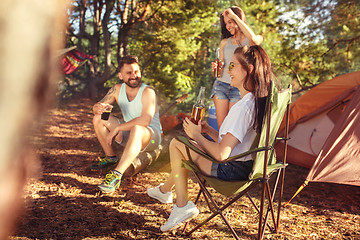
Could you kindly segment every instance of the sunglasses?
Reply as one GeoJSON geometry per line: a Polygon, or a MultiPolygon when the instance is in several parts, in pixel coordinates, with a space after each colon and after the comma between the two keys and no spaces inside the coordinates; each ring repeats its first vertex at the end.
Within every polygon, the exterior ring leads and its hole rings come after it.
{"type": "Polygon", "coordinates": [[[230,71],[234,68],[236,64],[241,64],[239,63],[230,62],[229,65],[228,70],[230,71]]]}

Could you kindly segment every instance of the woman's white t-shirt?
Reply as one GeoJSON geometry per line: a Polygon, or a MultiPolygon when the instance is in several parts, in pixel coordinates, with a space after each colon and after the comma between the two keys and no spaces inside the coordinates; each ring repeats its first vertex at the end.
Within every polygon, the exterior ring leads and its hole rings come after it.
{"type": "MultiPolygon", "coordinates": [[[[239,143],[235,146],[230,155],[230,157],[250,150],[251,147],[256,136],[256,131],[253,127],[255,115],[255,98],[253,93],[248,93],[235,103],[230,110],[219,130],[219,135],[218,142],[221,142],[222,138],[228,133],[232,134],[236,138],[239,140],[239,143]]],[[[252,154],[236,160],[241,161],[253,160],[252,154]]]]}

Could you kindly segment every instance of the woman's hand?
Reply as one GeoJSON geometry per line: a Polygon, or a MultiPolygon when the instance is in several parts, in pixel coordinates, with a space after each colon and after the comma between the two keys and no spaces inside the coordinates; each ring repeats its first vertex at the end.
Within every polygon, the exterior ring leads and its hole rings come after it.
{"type": "Polygon", "coordinates": [[[252,42],[256,45],[260,45],[263,41],[263,37],[260,35],[256,35],[252,37],[252,42]]]}
{"type": "Polygon", "coordinates": [[[219,66],[220,66],[219,69],[223,69],[224,63],[222,60],[218,59],[218,60],[211,63],[212,65],[212,72],[214,72],[218,67],[219,66]]]}
{"type": "Polygon", "coordinates": [[[211,128],[211,126],[205,121],[201,121],[200,125],[201,123],[201,133],[208,133],[209,128],[211,128]]]}
{"type": "Polygon", "coordinates": [[[225,10],[224,11],[222,15],[225,17],[226,16],[230,18],[230,19],[234,19],[234,17],[235,13],[233,12],[231,8],[229,8],[225,10]]]}
{"type": "Polygon", "coordinates": [[[215,62],[210,63],[212,64],[212,72],[214,72],[217,67],[217,62],[213,61],[215,62]]]}
{"type": "Polygon", "coordinates": [[[192,122],[191,121],[189,118],[185,118],[183,122],[183,127],[186,134],[191,138],[195,140],[199,139],[198,138],[201,134],[201,122],[203,121],[199,121],[199,124],[197,125],[192,122]]]}

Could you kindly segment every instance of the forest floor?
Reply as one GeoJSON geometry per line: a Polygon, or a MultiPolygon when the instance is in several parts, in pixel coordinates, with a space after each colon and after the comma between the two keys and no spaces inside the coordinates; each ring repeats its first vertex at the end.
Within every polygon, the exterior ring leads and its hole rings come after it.
{"type": "MultiPolygon", "coordinates": [[[[17,229],[9,239],[228,239],[233,237],[220,217],[216,217],[189,237],[182,235],[179,229],[164,234],[158,229],[166,222],[173,204],[162,204],[148,197],[146,193],[147,188],[156,186],[167,178],[170,170],[167,146],[169,142],[181,129],[174,130],[166,134],[163,142],[164,148],[158,159],[147,168],[134,177],[124,179],[119,190],[111,195],[100,194],[97,187],[105,176],[106,171],[91,171],[87,168],[103,153],[94,134],[92,126],[91,100],[82,99],[75,103],[50,110],[47,119],[41,131],[33,137],[41,166],[38,177],[30,180],[26,187],[24,196],[25,206],[23,213],[19,218],[17,229]]],[[[266,230],[265,239],[360,239],[360,187],[321,183],[311,183],[282,211],[280,232],[276,234],[266,230]]],[[[225,213],[241,239],[256,239],[258,218],[249,200],[244,197],[225,213]]],[[[284,195],[284,200],[287,201],[304,181],[309,170],[292,164],[286,168],[284,195]]],[[[190,228],[204,219],[208,214],[205,203],[202,199],[199,204],[200,214],[190,222],[190,228]]],[[[194,199],[199,188],[193,181],[189,179],[190,199],[194,199]]],[[[259,202],[259,188],[252,192],[255,202],[259,202]]],[[[215,198],[221,201],[224,197],[215,193],[215,198]]]]}

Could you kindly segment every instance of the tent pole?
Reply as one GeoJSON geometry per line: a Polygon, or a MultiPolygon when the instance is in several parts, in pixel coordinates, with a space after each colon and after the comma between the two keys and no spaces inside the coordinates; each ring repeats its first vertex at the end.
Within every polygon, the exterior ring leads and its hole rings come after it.
{"type": "Polygon", "coordinates": [[[297,193],[301,193],[299,192],[308,185],[309,181],[310,180],[305,180],[305,181],[299,188],[290,200],[284,204],[284,208],[285,207],[299,194],[297,193]]]}

